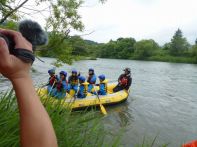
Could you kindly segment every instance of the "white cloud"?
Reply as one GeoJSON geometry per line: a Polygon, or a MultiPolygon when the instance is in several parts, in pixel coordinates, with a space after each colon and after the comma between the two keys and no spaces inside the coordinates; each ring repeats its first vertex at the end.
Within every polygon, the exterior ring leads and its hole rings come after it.
{"type": "Polygon", "coordinates": [[[100,42],[107,42],[111,39],[116,39],[120,37],[133,37],[137,40],[143,39],[147,39],[151,38],[162,44],[169,41],[177,28],[181,29],[190,42],[192,44],[197,37],[197,10],[196,8],[197,4],[197,0],[108,0],[104,5],[96,3],[95,0],[89,0],[88,3],[84,3],[88,7],[83,7],[78,11],[82,14],[82,19],[86,27],[86,30],[94,30],[96,31],[92,34],[83,38],[89,39],[100,42]]]}

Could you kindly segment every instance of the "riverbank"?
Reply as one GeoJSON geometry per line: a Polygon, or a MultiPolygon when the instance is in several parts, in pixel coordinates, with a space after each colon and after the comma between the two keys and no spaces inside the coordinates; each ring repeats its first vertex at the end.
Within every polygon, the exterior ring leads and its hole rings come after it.
{"type": "Polygon", "coordinates": [[[197,64],[197,59],[194,57],[178,57],[167,55],[165,56],[154,56],[144,59],[140,59],[133,57],[129,58],[132,60],[147,61],[157,61],[162,62],[177,63],[186,63],[193,64],[197,64]]]}
{"type": "MultiPolygon", "coordinates": [[[[120,134],[113,136],[111,136],[109,131],[104,127],[103,120],[103,116],[97,111],[93,111],[85,112],[87,111],[79,112],[72,112],[61,107],[61,104],[53,105],[50,103],[44,103],[45,107],[52,121],[57,137],[58,141],[58,145],[61,147],[70,146],[68,147],[96,146],[94,145],[101,146],[118,146],[120,142],[118,141],[121,139],[118,139],[120,134]]],[[[19,114],[16,100],[15,96],[12,91],[8,92],[8,93],[0,95],[0,115],[1,113],[0,122],[0,146],[19,146],[19,114]]]]}
{"type": "MultiPolygon", "coordinates": [[[[117,133],[110,132],[110,128],[106,128],[103,121],[104,117],[97,111],[93,109],[90,111],[71,112],[70,110],[66,109],[59,104],[52,105],[50,102],[42,101],[52,121],[57,137],[58,142],[58,146],[63,147],[67,146],[72,147],[82,147],[82,146],[86,147],[99,146],[97,147],[104,146],[120,146],[122,143],[122,136],[125,130],[124,128],[119,128],[121,129],[114,131],[117,133]]],[[[19,137],[19,114],[17,106],[16,98],[12,90],[11,91],[0,95],[0,115],[1,113],[0,122],[0,146],[20,146],[19,137]]],[[[154,145],[157,137],[152,140],[147,140],[145,137],[142,144],[136,145],[136,147],[147,146],[145,147],[150,147],[154,145]]],[[[167,145],[162,146],[168,146],[167,145]]]]}
{"type": "Polygon", "coordinates": [[[168,55],[170,56],[153,56],[148,58],[142,59],[140,59],[136,57],[130,57],[126,59],[119,58],[119,59],[111,57],[112,58],[99,58],[102,59],[115,59],[120,60],[118,59],[123,60],[129,60],[133,61],[131,60],[142,61],[152,61],[161,62],[176,63],[184,63],[193,64],[197,64],[197,59],[194,57],[190,58],[192,57],[176,57],[172,56],[168,55]]]}

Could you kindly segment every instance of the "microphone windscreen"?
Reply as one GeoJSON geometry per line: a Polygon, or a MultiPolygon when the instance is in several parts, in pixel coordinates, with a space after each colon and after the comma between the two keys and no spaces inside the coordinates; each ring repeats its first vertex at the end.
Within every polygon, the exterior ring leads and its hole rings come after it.
{"type": "Polygon", "coordinates": [[[46,33],[37,22],[30,20],[24,20],[19,23],[19,27],[18,28],[21,33],[22,33],[23,37],[25,37],[33,46],[42,45],[46,44],[48,41],[48,37],[46,33]]]}

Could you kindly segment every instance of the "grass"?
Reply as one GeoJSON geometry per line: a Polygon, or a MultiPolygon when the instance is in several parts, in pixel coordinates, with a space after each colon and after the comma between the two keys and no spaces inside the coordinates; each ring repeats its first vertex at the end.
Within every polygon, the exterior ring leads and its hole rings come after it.
{"type": "Polygon", "coordinates": [[[149,58],[148,59],[148,60],[155,61],[172,62],[175,63],[190,63],[195,64],[196,63],[196,59],[192,57],[178,57],[167,55],[165,56],[153,56],[149,58]]]}
{"type": "MultiPolygon", "coordinates": [[[[104,119],[103,115],[99,112],[94,110],[90,111],[85,111],[72,112],[72,114],[70,110],[64,108],[61,103],[54,104],[53,106],[50,102],[45,100],[42,100],[47,111],[51,119],[57,136],[58,142],[59,147],[102,147],[117,147],[122,146],[121,143],[124,132],[126,128],[124,127],[117,129],[113,129],[108,126],[104,125],[104,119]]],[[[6,147],[10,146],[15,147],[21,146],[19,144],[19,115],[18,108],[15,95],[12,89],[11,91],[4,93],[0,93],[0,147],[6,147]]],[[[148,139],[144,137],[142,142],[133,147],[151,147],[156,146],[159,144],[156,143],[158,135],[153,139],[148,139]]],[[[161,147],[166,147],[170,144],[159,145],[161,147]]]]}
{"type": "MultiPolygon", "coordinates": [[[[110,132],[107,131],[107,128],[104,127],[103,116],[99,113],[95,111],[88,111],[72,112],[68,110],[63,108],[60,104],[51,105],[50,103],[45,103],[45,107],[52,121],[58,140],[58,145],[61,147],[86,147],[99,146],[97,147],[104,146],[119,146],[120,142],[120,135],[112,136],[110,132]]],[[[15,146],[19,146],[19,114],[16,99],[13,91],[8,92],[0,95],[0,147],[15,146]]]]}

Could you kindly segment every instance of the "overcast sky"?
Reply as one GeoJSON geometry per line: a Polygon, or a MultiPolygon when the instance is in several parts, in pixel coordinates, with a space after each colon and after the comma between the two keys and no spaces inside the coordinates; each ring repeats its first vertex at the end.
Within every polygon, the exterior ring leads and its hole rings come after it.
{"type": "Polygon", "coordinates": [[[82,8],[80,8],[79,12],[85,25],[86,32],[96,31],[90,35],[84,36],[85,39],[93,40],[99,42],[107,42],[111,39],[114,40],[120,37],[132,37],[137,40],[146,39],[153,39],[161,45],[165,43],[170,41],[175,31],[179,28],[183,31],[183,35],[187,38],[190,43],[194,44],[194,42],[197,37],[197,0],[109,0],[104,4],[100,4],[96,2],[98,0],[86,0],[86,2],[82,8]]]}

